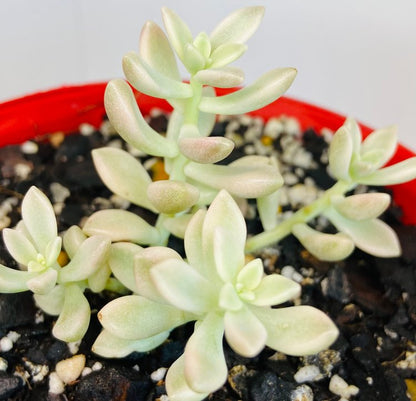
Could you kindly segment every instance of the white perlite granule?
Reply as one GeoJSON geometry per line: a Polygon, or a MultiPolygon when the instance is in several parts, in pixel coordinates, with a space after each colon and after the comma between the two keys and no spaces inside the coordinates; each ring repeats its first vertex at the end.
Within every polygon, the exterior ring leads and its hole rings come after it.
{"type": "Polygon", "coordinates": [[[52,372],[49,376],[49,393],[56,394],[60,394],[64,392],[65,386],[63,382],[60,378],[56,372],[52,372]]]}
{"type": "Polygon", "coordinates": [[[313,401],[314,398],[312,389],[309,386],[305,385],[301,385],[291,392],[290,396],[290,400],[293,401],[313,401]]]}
{"type": "Polygon", "coordinates": [[[86,359],[84,354],[79,354],[67,359],[59,361],[56,365],[55,370],[61,380],[66,384],[75,381],[81,374],[85,366],[86,359]]]}
{"type": "Polygon", "coordinates": [[[315,365],[307,365],[302,367],[295,373],[294,377],[295,381],[299,383],[310,382],[316,381],[322,378],[322,376],[319,367],[315,365]]]}
{"type": "Polygon", "coordinates": [[[152,381],[157,382],[163,379],[165,376],[167,369],[168,368],[162,367],[156,370],[157,371],[152,372],[150,376],[152,381]]]}
{"type": "Polygon", "coordinates": [[[358,387],[357,387],[353,385],[348,385],[348,384],[344,379],[337,375],[333,375],[331,379],[329,385],[329,389],[332,393],[340,396],[344,399],[348,400],[351,396],[357,395],[359,391],[358,387]]]}
{"type": "Polygon", "coordinates": [[[7,336],[0,338],[0,351],[2,352],[6,352],[10,351],[13,347],[13,342],[7,336]]]}

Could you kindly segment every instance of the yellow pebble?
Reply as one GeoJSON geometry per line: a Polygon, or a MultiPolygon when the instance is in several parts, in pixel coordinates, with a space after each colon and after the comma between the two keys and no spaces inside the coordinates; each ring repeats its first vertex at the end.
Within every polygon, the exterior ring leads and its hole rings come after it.
{"type": "Polygon", "coordinates": [[[414,379],[405,379],[405,380],[407,387],[407,391],[410,397],[411,401],[416,401],[416,380],[414,379]]]}
{"type": "Polygon", "coordinates": [[[62,267],[69,263],[69,258],[66,252],[65,251],[61,251],[59,255],[57,260],[59,265],[62,267]]]}
{"type": "Polygon", "coordinates": [[[164,165],[163,161],[160,159],[156,161],[151,168],[153,177],[153,181],[164,180],[170,179],[167,173],[165,172],[164,165]]]}
{"type": "Polygon", "coordinates": [[[273,139],[270,137],[265,135],[261,137],[261,141],[263,145],[268,146],[272,146],[273,143],[273,139]]]}

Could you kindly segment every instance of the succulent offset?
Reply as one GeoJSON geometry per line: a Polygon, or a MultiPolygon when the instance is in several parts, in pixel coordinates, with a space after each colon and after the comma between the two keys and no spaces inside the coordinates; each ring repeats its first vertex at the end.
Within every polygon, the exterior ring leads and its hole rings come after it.
{"type": "Polygon", "coordinates": [[[0,265],[0,293],[32,291],[38,306],[49,314],[59,316],[53,330],[55,337],[68,342],[80,340],[87,330],[91,311],[84,293],[86,289],[96,292],[110,289],[124,295],[107,304],[98,314],[103,330],[93,345],[94,352],[106,357],[123,357],[134,351],[146,352],[165,342],[173,328],[195,320],[195,327],[182,356],[170,367],[165,381],[170,401],[199,401],[223,385],[228,375],[223,350],[223,336],[234,351],[246,357],[254,357],[266,346],[290,355],[309,355],[329,347],[338,335],[337,327],[325,314],[310,306],[271,307],[294,299],[300,295],[300,285],[278,274],[265,275],[261,259],[251,257],[250,253],[275,243],[292,233],[309,252],[323,260],[334,261],[346,258],[357,247],[380,258],[400,256],[400,245],[394,231],[378,218],[390,204],[390,196],[384,193],[347,194],[358,185],[392,185],[416,178],[416,161],[414,157],[389,167],[383,167],[395,152],[397,141],[395,127],[375,131],[362,141],[359,125],[350,117],[335,134],[329,148],[329,171],[338,182],[318,199],[278,224],[279,190],[283,183],[276,158],[256,155],[245,156],[226,164],[218,164],[232,153],[235,143],[224,137],[210,137],[218,114],[241,114],[260,108],[275,100],[288,89],[297,74],[294,68],[277,68],[265,74],[252,84],[223,96],[216,96],[215,88],[233,88],[243,83],[245,73],[230,65],[248,49],[245,43],[258,28],[264,12],[263,7],[245,7],[229,15],[209,35],[203,32],[194,37],[182,19],[171,10],[163,7],[162,14],[167,36],[156,23],[148,22],[142,29],[139,52],[129,52],[123,59],[123,69],[129,83],[121,79],[110,80],[105,93],[105,106],[110,121],[122,138],[137,152],[161,159],[168,179],[155,181],[135,156],[123,150],[109,147],[94,150],[92,156],[99,175],[110,190],[133,203],[158,215],[155,226],[130,211],[114,209],[95,212],[80,227],[74,226],[59,236],[53,206],[41,191],[33,186],[25,195],[22,205],[22,220],[15,229],[3,229],[4,243],[21,270],[0,265]],[[173,108],[165,136],[156,132],[142,115],[131,86],[142,93],[167,100],[173,108]],[[238,206],[247,199],[256,199],[257,210],[265,231],[247,239],[244,218],[238,206]],[[326,217],[339,232],[335,234],[319,232],[307,223],[320,215],[326,217]],[[186,259],[166,246],[170,235],[184,238],[186,259]],[[175,58],[180,60],[190,74],[188,83],[182,81],[175,58]],[[68,256],[68,262],[60,261],[63,254],[68,256]]]}

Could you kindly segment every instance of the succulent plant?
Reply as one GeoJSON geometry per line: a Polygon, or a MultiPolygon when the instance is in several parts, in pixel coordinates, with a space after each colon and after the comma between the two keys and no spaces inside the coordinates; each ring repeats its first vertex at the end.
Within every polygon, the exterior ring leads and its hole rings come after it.
{"type": "Polygon", "coordinates": [[[225,190],[221,190],[207,210],[200,210],[192,217],[185,234],[186,261],[171,249],[160,247],[151,247],[144,249],[125,247],[110,264],[119,264],[135,275],[135,294],[119,298],[106,305],[98,314],[104,329],[93,346],[93,351],[106,357],[122,357],[134,351],[146,351],[158,345],[165,340],[170,330],[189,321],[196,321],[194,332],[187,342],[184,353],[169,369],[166,379],[166,387],[170,400],[200,400],[223,385],[227,377],[227,368],[223,351],[223,335],[234,351],[246,357],[254,357],[266,346],[291,355],[304,355],[316,353],[332,344],[338,334],[337,328],[324,313],[310,306],[296,306],[275,309],[270,307],[286,302],[300,295],[300,284],[278,274],[265,275],[262,262],[259,258],[246,261],[244,251],[246,236],[245,221],[237,204],[225,190]]]}

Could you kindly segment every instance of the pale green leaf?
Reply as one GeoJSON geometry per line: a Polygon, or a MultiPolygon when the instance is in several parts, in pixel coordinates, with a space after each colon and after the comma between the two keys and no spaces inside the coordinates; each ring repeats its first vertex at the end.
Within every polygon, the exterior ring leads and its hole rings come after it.
{"type": "Polygon", "coordinates": [[[140,162],[128,153],[122,150],[108,147],[97,149],[93,149],[92,154],[94,163],[100,177],[108,188],[115,193],[137,205],[144,207],[152,211],[157,211],[147,198],[146,190],[151,181],[150,176],[140,162]]]}
{"type": "Polygon", "coordinates": [[[280,200],[280,194],[279,189],[271,194],[260,197],[257,200],[257,207],[260,219],[263,227],[265,231],[271,230],[276,227],[277,223],[277,217],[280,200]]]}
{"type": "Polygon", "coordinates": [[[135,89],[150,96],[166,99],[171,98],[176,99],[189,98],[193,95],[193,91],[190,85],[179,80],[172,79],[149,66],[138,53],[131,51],[124,56],[122,62],[123,70],[128,81],[135,89]]]}
{"type": "Polygon", "coordinates": [[[205,67],[206,60],[198,49],[191,43],[186,43],[184,50],[183,59],[183,63],[187,69],[191,74],[194,74],[205,67]]]}
{"type": "Polygon", "coordinates": [[[286,308],[274,309],[261,307],[251,308],[253,312],[261,321],[267,331],[267,345],[272,348],[288,355],[298,356],[311,355],[326,349],[335,341],[338,336],[338,329],[328,316],[323,312],[311,306],[295,306],[286,308]]]}
{"type": "Polygon", "coordinates": [[[34,298],[37,305],[42,310],[46,313],[50,315],[57,316],[61,313],[63,308],[65,295],[65,287],[62,285],[56,285],[51,291],[43,295],[39,294],[34,294],[34,298]]]}
{"type": "Polygon", "coordinates": [[[48,198],[36,187],[32,186],[26,194],[22,202],[22,218],[27,229],[34,241],[39,252],[43,254],[49,242],[53,240],[57,237],[57,229],[56,220],[53,208],[48,198]]]}
{"type": "Polygon", "coordinates": [[[192,390],[201,393],[206,393],[213,392],[222,386],[226,381],[228,371],[225,360],[223,349],[223,341],[224,325],[222,316],[212,311],[200,322],[195,325],[195,331],[189,339],[185,347],[184,356],[184,369],[185,379],[192,390]]]}
{"type": "Polygon", "coordinates": [[[181,79],[174,54],[167,38],[162,29],[157,24],[152,21],[147,21],[144,25],[141,32],[139,43],[140,54],[143,59],[148,65],[162,74],[174,80],[179,80],[181,79]]]}
{"type": "Polygon", "coordinates": [[[376,168],[383,166],[394,154],[396,150],[397,146],[397,126],[390,126],[385,128],[373,131],[371,134],[364,139],[361,145],[361,155],[364,156],[368,152],[376,149],[382,152],[379,156],[377,163],[375,163],[376,168]]]}
{"type": "Polygon", "coordinates": [[[242,84],[244,80],[244,74],[242,70],[238,68],[234,67],[225,67],[221,68],[211,68],[198,71],[195,75],[194,79],[201,84],[215,87],[220,88],[232,88],[238,86],[242,84]]]}
{"type": "Polygon", "coordinates": [[[48,268],[43,272],[28,280],[26,284],[31,291],[36,294],[46,294],[50,292],[54,288],[57,281],[58,273],[54,268],[48,268]]]}
{"type": "Polygon", "coordinates": [[[148,338],[140,340],[128,340],[117,337],[108,331],[104,329],[98,336],[92,346],[92,351],[101,356],[107,358],[122,358],[133,352],[147,352],[159,346],[168,338],[170,332],[164,332],[148,338]]]}
{"type": "Polygon", "coordinates": [[[84,242],[87,237],[82,231],[80,227],[74,225],[69,228],[63,235],[63,246],[70,259],[72,259],[80,246],[84,242]]]}
{"type": "Polygon", "coordinates": [[[237,311],[227,311],[224,316],[225,334],[225,338],[232,349],[239,354],[246,357],[255,357],[264,348],[267,338],[267,333],[265,328],[259,320],[250,310],[244,307],[237,311]]]}
{"type": "Polygon", "coordinates": [[[133,295],[120,297],[114,300],[105,305],[98,314],[98,318],[105,329],[115,336],[128,340],[138,340],[148,338],[170,330],[189,321],[189,316],[182,311],[172,306],[152,301],[141,296],[133,295]]]}
{"type": "Polygon", "coordinates": [[[160,239],[160,235],[158,230],[138,215],[128,211],[119,209],[105,209],[93,213],[86,221],[83,227],[83,231],[89,236],[96,235],[104,235],[110,238],[112,242],[123,241],[129,241],[140,244],[156,244],[160,239]]]}
{"type": "Polygon", "coordinates": [[[403,183],[412,180],[416,178],[416,157],[412,157],[388,167],[383,168],[372,173],[364,177],[360,177],[359,182],[366,185],[393,185],[403,183]]]}
{"type": "Polygon", "coordinates": [[[359,182],[362,176],[366,176],[374,172],[378,167],[380,158],[383,156],[384,152],[379,149],[374,149],[369,151],[360,158],[353,158],[351,163],[350,170],[350,175],[355,182],[359,182]]]}
{"type": "Polygon", "coordinates": [[[185,45],[192,42],[193,38],[190,30],[186,24],[175,12],[171,10],[166,7],[162,7],[162,16],[166,31],[168,35],[169,41],[181,60],[183,60],[185,45]]]}
{"type": "Polygon", "coordinates": [[[344,127],[349,133],[350,139],[351,137],[353,153],[357,153],[357,155],[360,151],[362,139],[361,129],[355,119],[354,119],[350,117],[345,120],[345,121],[343,125],[344,127]]]}
{"type": "Polygon", "coordinates": [[[78,284],[70,284],[65,286],[64,302],[62,310],[53,328],[52,332],[55,337],[66,342],[74,342],[82,339],[88,329],[90,318],[90,309],[89,304],[78,284]]]}
{"type": "Polygon", "coordinates": [[[4,228],[3,231],[3,239],[7,249],[11,256],[19,263],[25,266],[27,266],[31,260],[36,260],[38,253],[31,241],[20,231],[8,228],[4,228]]]}
{"type": "Polygon", "coordinates": [[[257,258],[252,260],[244,266],[238,274],[237,279],[237,286],[238,286],[246,290],[254,290],[259,285],[264,274],[264,269],[262,260],[259,258],[257,258]]]}
{"type": "Polygon", "coordinates": [[[195,38],[193,42],[193,44],[200,52],[205,59],[206,59],[210,56],[211,50],[211,44],[210,40],[208,36],[205,32],[200,32],[195,38]]]}
{"type": "Polygon", "coordinates": [[[88,288],[92,291],[97,293],[102,291],[105,289],[112,272],[108,264],[109,263],[103,263],[97,271],[96,271],[88,277],[88,288]]]}
{"type": "Polygon", "coordinates": [[[250,165],[246,164],[242,165],[210,165],[191,162],[185,166],[185,172],[186,176],[202,184],[219,190],[224,189],[234,196],[245,198],[259,198],[271,194],[281,187],[283,180],[277,168],[269,165],[254,164],[250,165]]]}
{"type": "Polygon", "coordinates": [[[335,178],[347,181],[350,179],[349,175],[349,171],[351,160],[353,153],[353,140],[351,135],[348,129],[343,126],[337,130],[332,139],[330,144],[328,153],[329,163],[329,168],[331,173],[335,178]]]}
{"type": "Polygon", "coordinates": [[[294,235],[308,251],[318,258],[325,261],[336,261],[344,259],[350,255],[354,249],[354,242],[347,236],[341,233],[333,234],[328,234],[317,231],[303,223],[297,223],[292,228],[292,232],[294,235]]]}
{"type": "Polygon", "coordinates": [[[105,91],[104,100],[106,111],[111,124],[124,140],[134,147],[150,155],[168,157],[173,157],[177,155],[178,151],[176,144],[172,141],[166,138],[161,135],[148,125],[141,113],[138,107],[137,102],[129,85],[124,80],[116,79],[108,83],[105,91]]]}
{"type": "Polygon", "coordinates": [[[237,293],[234,285],[228,282],[229,283],[224,284],[221,289],[219,293],[218,300],[218,306],[225,311],[237,311],[243,307],[243,301],[237,293]]]}
{"type": "Polygon", "coordinates": [[[200,393],[195,391],[191,389],[185,378],[184,368],[184,355],[182,355],[172,364],[167,373],[165,381],[166,388],[169,399],[169,401],[200,401],[206,398],[209,394],[209,392],[205,393],[200,393]]]}
{"type": "Polygon", "coordinates": [[[199,196],[199,192],[197,188],[190,184],[182,181],[172,180],[159,180],[150,184],[147,189],[147,196],[154,206],[160,213],[171,214],[175,214],[186,210],[198,202],[199,196]]]}
{"type": "Polygon", "coordinates": [[[135,257],[142,249],[140,246],[126,242],[119,242],[121,243],[111,244],[108,260],[109,266],[115,277],[126,287],[134,292],[138,292],[136,285],[135,272],[134,274],[135,257]]]}
{"type": "Polygon", "coordinates": [[[157,290],[170,304],[182,310],[189,312],[198,314],[208,312],[216,302],[216,295],[215,288],[210,281],[206,279],[184,261],[175,258],[163,261],[151,268],[150,275],[157,290]]]}
{"type": "Polygon", "coordinates": [[[264,277],[261,281],[258,287],[253,290],[255,297],[253,301],[250,301],[251,304],[259,306],[270,306],[280,304],[300,296],[301,290],[301,286],[297,283],[283,276],[276,274],[271,274],[264,277]]]}
{"type": "Polygon", "coordinates": [[[350,220],[332,210],[327,210],[325,214],[335,226],[340,231],[348,235],[359,249],[378,257],[398,257],[401,253],[400,243],[394,230],[381,220],[377,219],[358,221],[350,220]]]}
{"type": "Polygon", "coordinates": [[[256,82],[237,91],[223,96],[211,98],[206,97],[202,97],[199,107],[201,111],[222,114],[241,114],[261,108],[272,102],[285,93],[292,83],[297,73],[296,69],[292,68],[279,68],[268,72],[259,78],[256,82]]]}
{"type": "Polygon", "coordinates": [[[150,269],[155,265],[166,260],[173,259],[182,260],[181,256],[171,248],[159,246],[144,248],[142,251],[135,256],[134,265],[134,272],[135,276],[137,293],[153,301],[161,303],[166,303],[165,299],[159,292],[150,276],[150,269]]]}
{"type": "Polygon", "coordinates": [[[233,12],[224,19],[218,24],[210,35],[211,45],[213,49],[214,49],[223,44],[228,43],[245,43],[254,33],[260,24],[264,14],[264,7],[260,6],[252,6],[239,9],[233,12]]]}
{"type": "Polygon", "coordinates": [[[179,142],[179,148],[182,154],[192,161],[203,164],[212,164],[222,160],[230,154],[234,148],[234,142],[224,137],[200,137],[198,138],[181,138],[179,142]]]}
{"type": "Polygon", "coordinates": [[[96,235],[86,239],[81,245],[71,261],[59,271],[59,276],[58,281],[61,283],[79,281],[87,279],[91,275],[93,274],[106,262],[111,242],[107,236],[96,235]]]}
{"type": "Polygon", "coordinates": [[[62,238],[57,236],[54,240],[50,241],[50,242],[47,246],[45,252],[45,258],[46,266],[51,266],[57,263],[57,260],[60,254],[62,246],[62,238]]]}
{"type": "Polygon", "coordinates": [[[34,272],[33,273],[26,271],[15,270],[0,264],[0,293],[14,293],[26,291],[28,290],[27,281],[36,276],[38,274],[34,272]]]}
{"type": "Polygon", "coordinates": [[[204,253],[204,262],[208,265],[207,269],[215,266],[219,277],[225,282],[233,280],[238,272],[244,266],[244,249],[247,231],[244,218],[237,204],[231,196],[225,190],[221,190],[212,203],[207,211],[204,221],[202,231],[202,249],[204,253]],[[230,259],[226,259],[229,255],[230,259]],[[222,230],[219,233],[218,229],[222,230]]]}
{"type": "Polygon", "coordinates": [[[337,211],[339,213],[348,219],[355,220],[364,220],[376,218],[384,212],[388,207],[390,203],[390,195],[386,193],[367,193],[363,194],[359,194],[346,197],[340,196],[330,198],[332,204],[337,211]]]}
{"type": "Polygon", "coordinates": [[[236,43],[228,43],[221,45],[214,50],[213,51],[210,58],[211,62],[206,67],[213,68],[220,68],[224,67],[233,62],[242,56],[246,52],[247,48],[246,44],[236,43]]]}
{"type": "Polygon", "coordinates": [[[163,227],[176,237],[181,238],[183,239],[185,235],[185,232],[190,221],[192,217],[192,214],[181,214],[183,215],[179,215],[172,217],[168,217],[164,220],[163,225],[163,227]]]}

